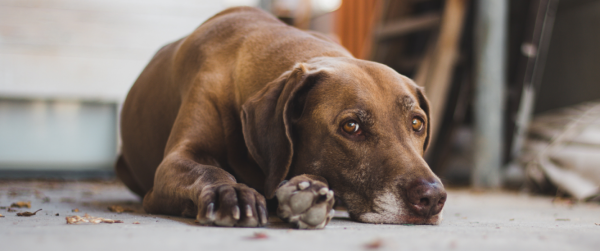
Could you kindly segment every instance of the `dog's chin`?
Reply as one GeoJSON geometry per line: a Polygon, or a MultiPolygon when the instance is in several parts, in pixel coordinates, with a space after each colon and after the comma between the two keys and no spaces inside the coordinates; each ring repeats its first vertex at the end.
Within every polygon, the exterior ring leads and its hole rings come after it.
{"type": "Polygon", "coordinates": [[[418,215],[404,214],[384,213],[366,212],[368,213],[363,213],[355,217],[352,214],[350,217],[359,222],[367,223],[380,224],[404,224],[427,225],[439,225],[442,220],[442,211],[439,214],[428,217],[416,216],[418,215]]]}

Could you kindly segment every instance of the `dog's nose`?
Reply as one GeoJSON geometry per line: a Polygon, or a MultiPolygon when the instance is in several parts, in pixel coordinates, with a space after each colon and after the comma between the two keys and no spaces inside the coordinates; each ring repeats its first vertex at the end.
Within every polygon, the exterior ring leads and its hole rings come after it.
{"type": "Polygon", "coordinates": [[[446,192],[440,182],[434,181],[435,182],[430,182],[423,179],[420,179],[410,185],[406,191],[407,192],[406,197],[408,206],[417,214],[424,217],[427,217],[438,214],[442,209],[445,203],[447,196],[446,192]]]}

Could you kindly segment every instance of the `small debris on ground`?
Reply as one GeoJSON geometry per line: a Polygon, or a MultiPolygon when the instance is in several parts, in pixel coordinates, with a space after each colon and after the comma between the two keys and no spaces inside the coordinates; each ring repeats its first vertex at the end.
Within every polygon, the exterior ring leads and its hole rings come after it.
{"type": "Polygon", "coordinates": [[[569,206],[573,206],[575,204],[575,200],[573,198],[555,197],[552,199],[552,203],[555,204],[560,204],[569,206]]]}
{"type": "Polygon", "coordinates": [[[76,201],[72,198],[63,197],[65,198],[61,198],[60,201],[60,202],[71,203],[75,202],[76,201]]]}
{"type": "Polygon", "coordinates": [[[91,191],[84,191],[83,193],[82,191],[82,196],[85,197],[90,197],[94,195],[95,194],[91,191]]]}
{"type": "Polygon", "coordinates": [[[134,210],[130,208],[123,207],[118,205],[111,205],[113,206],[109,206],[108,209],[109,211],[118,213],[127,212],[134,212],[134,210]]]}
{"type": "Polygon", "coordinates": [[[55,216],[59,216],[59,213],[56,213],[55,216]]]}
{"type": "Polygon", "coordinates": [[[510,221],[514,221],[516,219],[512,218],[510,219],[508,220],[510,221]]]}
{"type": "Polygon", "coordinates": [[[252,235],[254,236],[248,237],[248,239],[268,239],[269,237],[266,233],[262,232],[256,232],[252,235]]]}
{"type": "Polygon", "coordinates": [[[566,218],[557,218],[556,221],[570,221],[570,219],[566,218]]]}
{"type": "Polygon", "coordinates": [[[27,208],[31,208],[31,203],[30,201],[24,202],[26,201],[21,201],[17,202],[13,203],[12,202],[11,207],[23,208],[25,207],[27,208]]]}
{"type": "Polygon", "coordinates": [[[376,239],[366,244],[365,245],[366,248],[369,249],[376,249],[380,248],[383,244],[383,241],[380,239],[376,239]]]}
{"type": "Polygon", "coordinates": [[[123,221],[119,220],[106,219],[104,218],[98,217],[94,217],[87,214],[86,214],[82,217],[77,215],[71,216],[67,216],[66,218],[67,224],[89,223],[97,224],[98,223],[123,223],[123,221]]]}
{"type": "Polygon", "coordinates": [[[15,212],[18,210],[9,207],[7,210],[7,212],[15,212]]]}
{"type": "Polygon", "coordinates": [[[0,217],[6,217],[4,215],[0,214],[0,217]]]}
{"type": "Polygon", "coordinates": [[[17,213],[17,216],[23,216],[27,217],[35,215],[37,215],[35,214],[43,209],[40,209],[36,211],[32,213],[33,212],[27,212],[27,211],[25,212],[17,213]]]}
{"type": "Polygon", "coordinates": [[[79,209],[77,208],[73,209],[72,208],[72,212],[79,212],[79,209]]]}
{"type": "Polygon", "coordinates": [[[140,224],[140,223],[136,221],[136,222],[131,223],[133,224],[140,224]]]}
{"type": "Polygon", "coordinates": [[[0,209],[6,209],[8,208],[4,206],[0,206],[0,209]]]}

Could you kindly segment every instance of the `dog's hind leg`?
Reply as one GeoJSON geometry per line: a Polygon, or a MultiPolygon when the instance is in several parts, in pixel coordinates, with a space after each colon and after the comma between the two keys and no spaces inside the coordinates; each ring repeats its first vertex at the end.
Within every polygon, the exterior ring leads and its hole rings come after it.
{"type": "Polygon", "coordinates": [[[115,172],[118,178],[132,191],[138,195],[143,198],[146,192],[138,185],[130,171],[126,161],[122,154],[119,154],[115,166],[115,172]]]}

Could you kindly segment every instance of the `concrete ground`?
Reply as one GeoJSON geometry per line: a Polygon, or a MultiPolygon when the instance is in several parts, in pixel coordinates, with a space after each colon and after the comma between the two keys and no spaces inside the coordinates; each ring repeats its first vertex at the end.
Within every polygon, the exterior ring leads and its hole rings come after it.
{"type": "Polygon", "coordinates": [[[228,228],[199,226],[194,223],[194,219],[144,214],[138,198],[118,182],[59,182],[37,181],[0,181],[0,207],[7,207],[18,201],[31,201],[31,208],[8,212],[7,208],[0,209],[0,213],[6,217],[0,218],[0,249],[5,250],[233,250],[299,250],[303,251],[324,250],[547,250],[600,250],[600,204],[588,203],[571,204],[565,201],[554,201],[549,197],[540,197],[507,192],[471,192],[467,190],[450,190],[444,213],[444,222],[438,226],[380,225],[351,222],[341,211],[324,230],[293,230],[273,216],[267,228],[228,228]],[[86,215],[121,220],[125,223],[80,224],[76,225],[66,224],[65,216],[76,215],[86,215]],[[135,209],[130,213],[113,213],[106,208],[112,205],[118,205],[135,209]],[[32,211],[44,209],[31,217],[16,217],[17,212],[32,211]],[[265,238],[255,238],[256,234],[265,238]]]}

